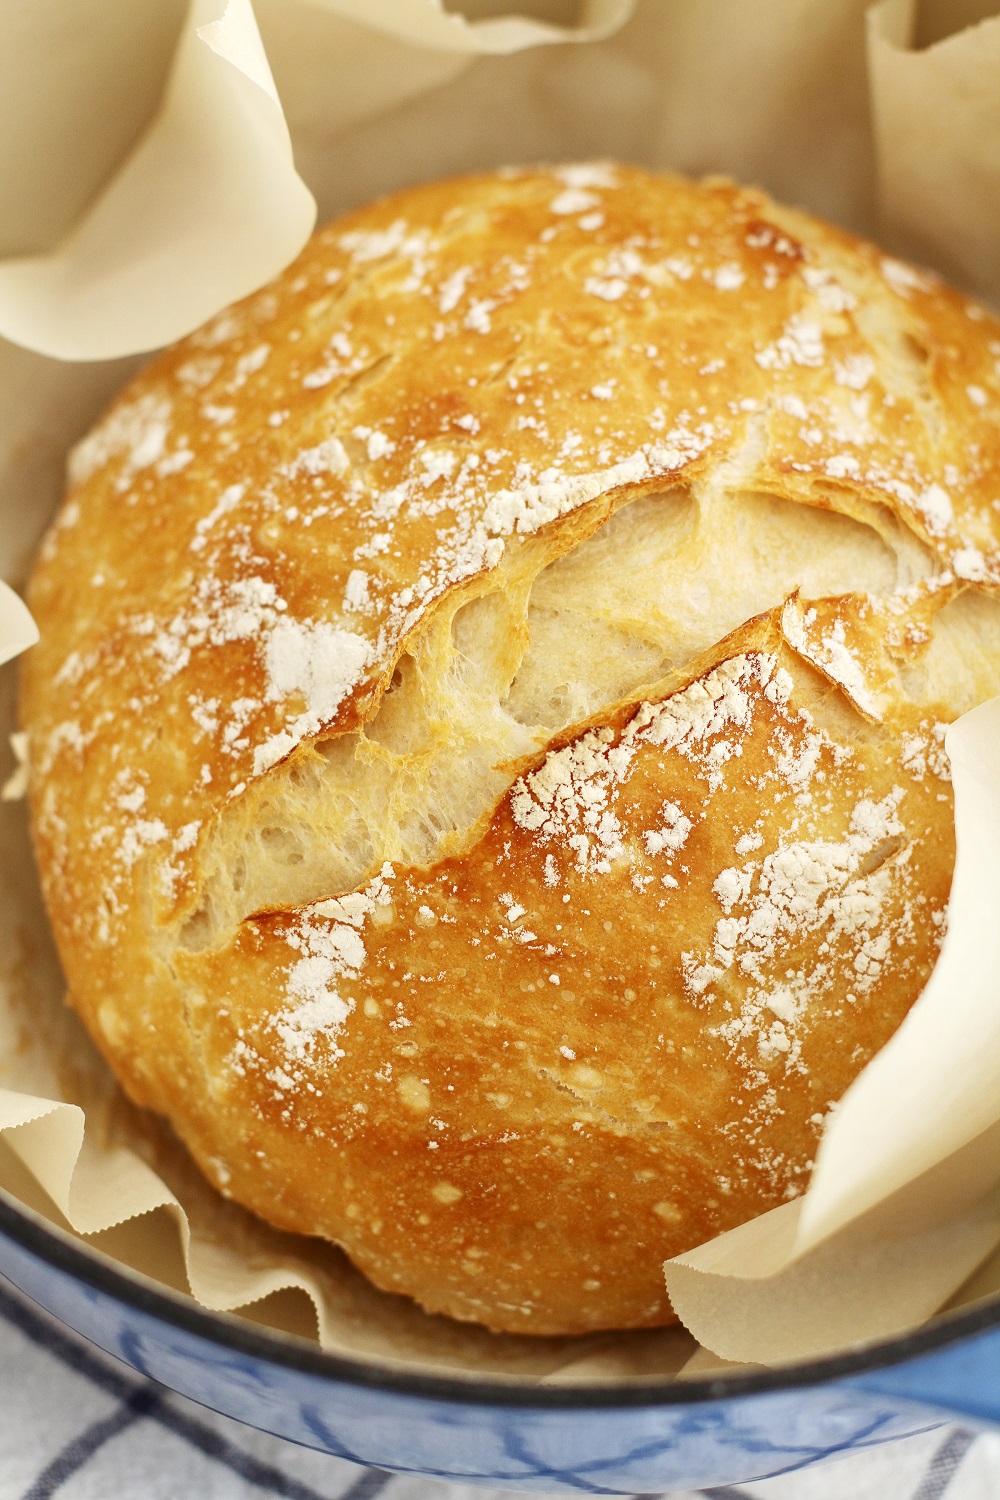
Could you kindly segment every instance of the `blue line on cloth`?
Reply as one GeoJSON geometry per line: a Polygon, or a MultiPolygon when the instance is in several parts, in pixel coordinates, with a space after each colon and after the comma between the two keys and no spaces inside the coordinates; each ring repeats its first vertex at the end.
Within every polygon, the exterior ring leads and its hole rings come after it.
{"type": "MultiPolygon", "coordinates": [[[[208,1457],[220,1463],[250,1483],[285,1500],[333,1500],[277,1468],[246,1453],[208,1425],[173,1407],[161,1389],[150,1381],[138,1386],[127,1376],[120,1374],[81,1344],[0,1287],[0,1315],[32,1341],[41,1346],[74,1371],[118,1399],[121,1410],[97,1422],[73,1439],[51,1463],[24,1496],[24,1500],[46,1500],[104,1444],[141,1417],[153,1419],[208,1457]],[[39,1489],[45,1479],[48,1487],[39,1489]],[[74,1463],[71,1455],[80,1455],[74,1463]]],[[[372,1500],[389,1483],[391,1476],[379,1470],[367,1470],[337,1495],[334,1500],[372,1500]]]]}
{"type": "Polygon", "coordinates": [[[109,1416],[92,1424],[67,1444],[45,1468],[23,1496],[23,1500],[49,1500],[64,1483],[82,1468],[99,1449],[147,1413],[154,1393],[152,1387],[145,1387],[135,1392],[130,1400],[122,1404],[109,1416]]]}
{"type": "Polygon", "coordinates": [[[976,1434],[963,1429],[959,1429],[950,1433],[936,1450],[924,1475],[911,1500],[938,1500],[944,1495],[965,1455],[976,1440],[976,1434]]]}

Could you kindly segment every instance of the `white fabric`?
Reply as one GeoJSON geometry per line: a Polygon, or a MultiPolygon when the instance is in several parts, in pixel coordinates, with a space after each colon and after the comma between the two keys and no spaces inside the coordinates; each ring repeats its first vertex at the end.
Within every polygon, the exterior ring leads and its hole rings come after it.
{"type": "MultiPolygon", "coordinates": [[[[176,1396],[120,1366],[54,1322],[0,1279],[0,1500],[179,1500],[259,1500],[266,1495],[299,1500],[503,1500],[514,1492],[444,1484],[434,1480],[382,1474],[269,1437],[176,1396]]],[[[993,1500],[1000,1492],[1000,1435],[975,1435],[957,1427],[942,1427],[913,1438],[877,1447],[765,1482],[700,1491],[719,1500],[993,1500]]],[[[695,1500],[692,1492],[673,1492],[663,1500],[695,1500]]]]}

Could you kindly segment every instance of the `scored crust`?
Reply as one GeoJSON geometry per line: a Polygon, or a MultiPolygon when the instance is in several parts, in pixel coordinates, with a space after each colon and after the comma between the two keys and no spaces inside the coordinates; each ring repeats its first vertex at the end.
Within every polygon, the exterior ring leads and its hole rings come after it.
{"type": "Polygon", "coordinates": [[[24,665],[21,721],[31,734],[31,808],[41,878],[73,1001],[132,1097],[167,1116],[215,1185],[281,1227],[334,1239],[376,1283],[452,1315],[535,1334],[670,1322],[661,1261],[803,1190],[826,1112],[905,1015],[934,965],[955,853],[943,725],[1000,687],[998,323],[929,276],[755,192],[594,164],[489,175],[414,189],[329,225],[280,279],[152,362],[72,455],[70,492],[43,546],[29,595],[43,638],[24,665]]]}

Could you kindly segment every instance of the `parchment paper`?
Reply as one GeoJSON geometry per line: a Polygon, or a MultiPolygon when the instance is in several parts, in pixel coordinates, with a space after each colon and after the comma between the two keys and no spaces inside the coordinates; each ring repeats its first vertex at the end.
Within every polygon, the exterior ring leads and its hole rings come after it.
{"type": "MultiPolygon", "coordinates": [[[[199,0],[138,9],[123,0],[0,0],[7,45],[0,63],[0,249],[19,258],[0,263],[0,331],[25,346],[0,341],[0,573],[17,584],[59,492],[64,452],[135,365],[127,356],[178,336],[268,278],[296,254],[312,226],[314,197],[325,215],[416,179],[519,160],[609,155],[691,171],[726,170],[864,231],[905,243],[985,295],[1000,299],[997,208],[1000,20],[951,36],[945,1],[848,0],[603,0],[530,3],[516,19],[488,0],[467,0],[465,20],[431,0],[256,0],[199,0]]],[[[670,1264],[667,1285],[692,1334],[678,1331],[572,1340],[504,1339],[424,1315],[405,1300],[376,1292],[330,1247],[275,1232],[215,1195],[161,1125],[129,1107],[61,999],[61,981],[30,869],[23,803],[0,804],[0,1186],[113,1257],[200,1299],[374,1358],[559,1381],[717,1372],[728,1362],[775,1363],[884,1334],[924,1319],[945,1303],[1000,1289],[1000,1004],[1000,923],[1000,706],[984,706],[949,734],[958,801],[959,862],[946,951],[908,1022],[852,1088],[827,1129],[810,1194],[670,1264]]],[[[15,595],[0,592],[0,661],[31,643],[32,627],[15,595]]],[[[962,22],[980,23],[984,6],[959,0],[962,22]]],[[[4,721],[9,724],[13,671],[3,669],[4,721]]]]}
{"type": "Polygon", "coordinates": [[[1000,224],[1000,21],[993,4],[959,5],[976,24],[927,48],[915,47],[920,16],[916,0],[883,0],[868,13],[868,49],[884,238],[896,249],[931,264],[983,296],[996,301],[1000,287],[1000,258],[997,253],[1000,224]]]}
{"type": "Polygon", "coordinates": [[[313,227],[316,205],[293,167],[290,139],[249,0],[193,0],[156,120],[113,180],[56,250],[0,265],[0,333],[28,347],[64,359],[92,360],[154,348],[199,325],[225,303],[251,291],[276,274],[298,252],[313,227]]]}

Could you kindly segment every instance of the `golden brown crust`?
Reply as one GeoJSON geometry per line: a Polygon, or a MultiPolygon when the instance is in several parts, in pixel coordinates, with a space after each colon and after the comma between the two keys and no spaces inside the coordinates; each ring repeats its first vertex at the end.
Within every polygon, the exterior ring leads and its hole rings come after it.
{"type": "MultiPolygon", "coordinates": [[[[419,188],[330,225],[278,282],[153,362],[75,454],[75,483],[43,550],[30,593],[43,638],[24,668],[23,722],[32,735],[32,815],[46,898],[76,1004],[134,1098],[168,1115],[214,1181],[277,1224],[337,1239],[374,1280],[457,1316],[538,1334],[669,1321],[660,1262],[802,1188],[824,1112],[905,1015],[932,966],[951,872],[951,806],[939,728],[955,711],[936,678],[912,687],[940,613],[964,590],[989,599],[1000,585],[998,323],[931,279],[756,193],[601,166],[503,174],[419,188]],[[678,486],[697,497],[705,545],[741,554],[726,508],[736,491],[852,518],[921,565],[875,598],[863,578],[810,599],[793,575],[759,618],[715,631],[646,674],[644,664],[563,717],[520,719],[503,709],[553,606],[531,588],[639,504],[666,518],[678,486]],[[357,840],[342,817],[337,866],[259,895],[199,939],[210,885],[327,766],[345,800],[359,777],[409,775],[428,804],[462,780],[461,734],[485,756],[479,803],[428,833],[422,860],[357,840]],[[499,609],[482,672],[500,685],[474,718],[475,671],[460,682],[461,609],[477,601],[499,609]],[[424,691],[425,740],[402,743],[414,711],[407,661],[424,691]]],[[[628,588],[596,612],[623,630],[628,588]]]]}
{"type": "Polygon", "coordinates": [[[424,1301],[489,1321],[548,1330],[655,1323],[668,1313],[660,1260],[751,1216],[803,1184],[823,1113],[899,1023],[932,967],[950,874],[951,810],[938,780],[899,775],[899,741],[917,716],[851,749],[807,718],[792,683],[809,675],[765,623],[729,644],[720,666],[659,705],[621,710],[517,780],[472,852],[423,872],[385,870],[358,899],[254,918],[224,949],[179,960],[193,1026],[216,1086],[199,1151],[211,1157],[241,1132],[243,1169],[234,1193],[299,1231],[337,1223],[342,1243],[383,1287],[410,1290],[417,1259],[424,1301]],[[334,974],[344,1027],[329,1037],[310,1009],[334,974]],[[827,793],[793,819],[804,786],[827,793]],[[320,1168],[332,1148],[341,1167],[335,1177],[320,1168]],[[729,865],[736,833],[752,846],[729,865]],[[271,1167],[262,1186],[255,1153],[271,1167]]]}

